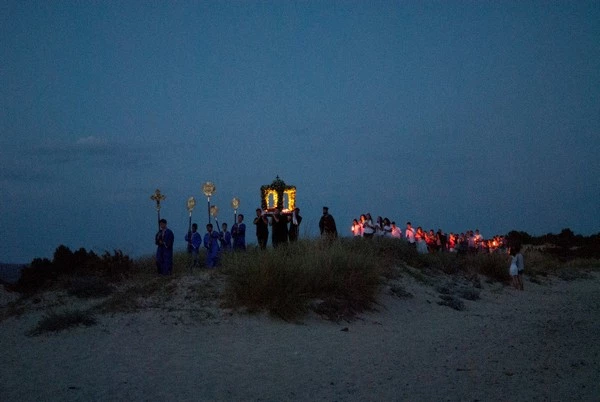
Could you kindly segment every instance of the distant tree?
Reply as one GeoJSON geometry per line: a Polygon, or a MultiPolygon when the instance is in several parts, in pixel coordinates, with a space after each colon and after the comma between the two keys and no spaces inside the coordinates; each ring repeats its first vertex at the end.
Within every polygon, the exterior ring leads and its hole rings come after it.
{"type": "Polygon", "coordinates": [[[564,228],[557,237],[557,240],[556,244],[560,247],[565,248],[563,249],[568,249],[575,246],[576,245],[576,241],[574,232],[568,228],[564,228]]]}
{"type": "Polygon", "coordinates": [[[57,276],[52,263],[48,258],[35,258],[30,264],[22,269],[20,278],[16,285],[16,290],[23,292],[32,292],[37,290],[50,280],[54,279],[57,276]]]}
{"type": "Polygon", "coordinates": [[[75,257],[73,252],[66,246],[61,245],[56,248],[54,254],[52,263],[55,270],[62,273],[67,272],[72,272],[75,268],[75,257]]]}

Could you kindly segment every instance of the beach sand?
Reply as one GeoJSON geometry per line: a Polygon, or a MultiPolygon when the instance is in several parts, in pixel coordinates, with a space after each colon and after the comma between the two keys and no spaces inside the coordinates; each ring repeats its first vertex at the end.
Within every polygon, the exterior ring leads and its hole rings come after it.
{"type": "Polygon", "coordinates": [[[525,292],[520,292],[497,283],[482,283],[481,300],[464,302],[467,310],[460,311],[438,304],[440,298],[435,286],[428,286],[407,278],[401,279],[404,289],[413,294],[413,298],[399,298],[384,289],[375,311],[361,314],[355,321],[334,323],[312,314],[297,323],[285,322],[262,314],[248,315],[212,306],[201,309],[188,309],[184,301],[164,308],[149,307],[138,312],[99,315],[97,325],[35,336],[26,336],[44,313],[39,309],[0,322],[0,342],[3,360],[0,370],[0,396],[5,401],[75,400],[111,400],[336,401],[531,401],[600,400],[600,276],[593,273],[591,278],[566,281],[550,277],[542,283],[525,282],[525,292]]]}

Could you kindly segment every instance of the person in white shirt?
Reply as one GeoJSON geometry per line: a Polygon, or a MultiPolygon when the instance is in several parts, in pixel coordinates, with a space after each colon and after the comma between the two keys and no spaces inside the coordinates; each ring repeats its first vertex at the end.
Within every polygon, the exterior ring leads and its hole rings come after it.
{"type": "Polygon", "coordinates": [[[375,231],[375,227],[373,224],[370,214],[366,214],[368,215],[361,215],[361,222],[363,230],[363,237],[368,238],[372,238],[374,235],[375,231]]]}
{"type": "Polygon", "coordinates": [[[383,219],[382,229],[383,235],[383,237],[391,237],[392,235],[392,230],[390,221],[387,217],[383,219]]]}
{"type": "Polygon", "coordinates": [[[412,228],[411,222],[407,222],[406,226],[405,237],[407,241],[411,244],[415,244],[415,230],[416,229],[412,228]]]}
{"type": "Polygon", "coordinates": [[[402,238],[402,233],[401,229],[397,227],[395,221],[391,223],[391,236],[394,238],[402,238]]]}
{"type": "Polygon", "coordinates": [[[352,225],[351,230],[353,234],[353,237],[357,238],[362,236],[362,226],[358,221],[357,219],[354,219],[352,225]]]}

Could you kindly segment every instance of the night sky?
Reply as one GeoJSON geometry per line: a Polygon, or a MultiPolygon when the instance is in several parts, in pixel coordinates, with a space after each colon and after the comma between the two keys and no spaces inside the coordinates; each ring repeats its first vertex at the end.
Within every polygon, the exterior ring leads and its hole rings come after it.
{"type": "Polygon", "coordinates": [[[0,8],[0,194],[1,262],[28,262],[35,257],[50,257],[59,244],[98,251],[120,249],[134,257],[153,253],[157,214],[150,196],[157,187],[167,196],[160,212],[176,235],[176,246],[182,250],[188,223],[187,198],[194,195],[198,204],[192,217],[203,228],[208,219],[201,184],[210,180],[218,187],[212,202],[220,207],[220,221],[232,224],[231,198],[238,196],[249,227],[247,240],[256,242],[251,218],[260,202],[260,186],[271,183],[277,175],[298,189],[297,203],[304,218],[300,235],[316,236],[322,206],[328,205],[342,235],[350,235],[351,220],[366,212],[428,229],[458,232],[478,228],[486,238],[515,229],[538,235],[569,228],[585,236],[600,232],[600,2],[446,1],[185,2],[163,1],[1,1],[0,8]]]}

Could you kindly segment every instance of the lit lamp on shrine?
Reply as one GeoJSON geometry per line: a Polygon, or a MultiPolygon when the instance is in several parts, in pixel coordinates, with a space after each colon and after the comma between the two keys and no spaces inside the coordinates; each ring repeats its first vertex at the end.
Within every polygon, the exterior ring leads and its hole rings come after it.
{"type": "Polygon", "coordinates": [[[158,226],[160,230],[160,210],[161,206],[160,204],[166,197],[165,195],[161,194],[160,190],[156,189],[154,194],[150,196],[150,199],[156,202],[156,206],[158,221],[158,226]]]}
{"type": "Polygon", "coordinates": [[[203,184],[202,189],[203,192],[207,198],[208,204],[208,215],[209,223],[211,223],[211,214],[210,197],[216,192],[216,188],[214,184],[212,182],[208,181],[203,184]]]}
{"type": "Polygon", "coordinates": [[[231,202],[231,205],[234,210],[234,224],[237,223],[237,209],[238,209],[240,204],[240,200],[236,197],[234,197],[231,202]]]}
{"type": "Polygon", "coordinates": [[[276,208],[282,213],[288,215],[292,213],[295,207],[296,195],[296,187],[291,185],[287,185],[278,175],[275,180],[269,185],[261,186],[261,207],[268,213],[272,213],[276,208]]]}

